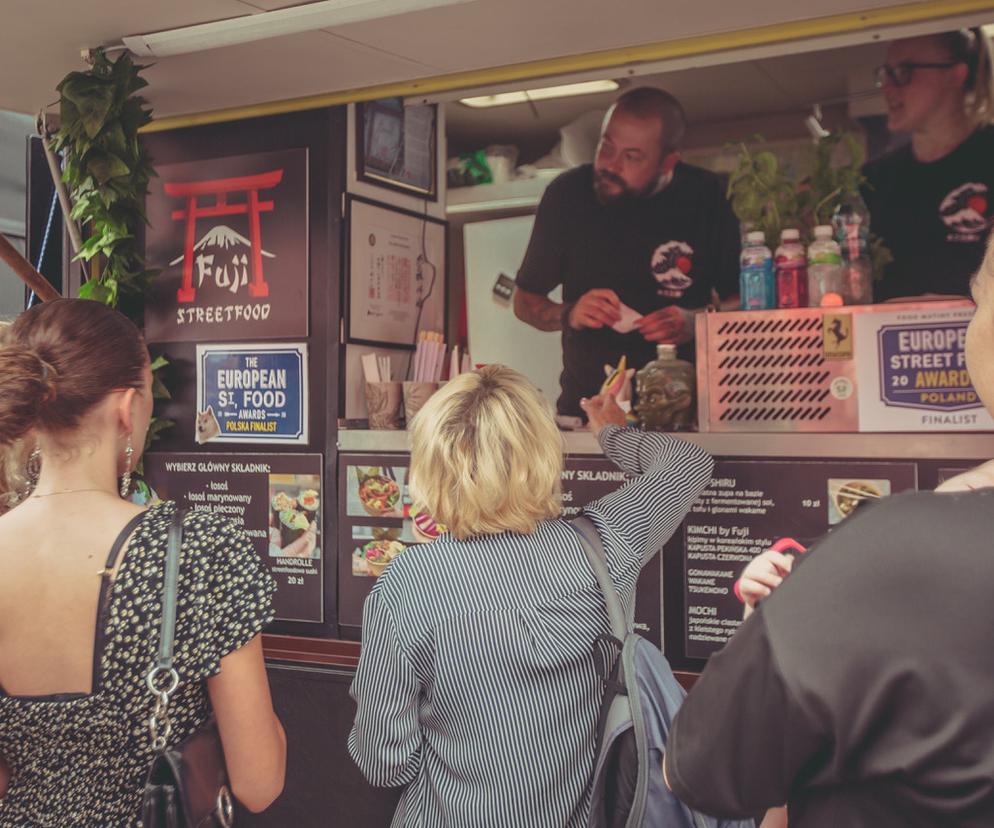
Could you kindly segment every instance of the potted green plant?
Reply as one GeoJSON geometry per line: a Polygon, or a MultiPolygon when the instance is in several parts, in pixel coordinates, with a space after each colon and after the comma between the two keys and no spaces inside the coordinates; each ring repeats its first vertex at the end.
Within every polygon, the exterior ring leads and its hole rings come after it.
{"type": "Polygon", "coordinates": [[[727,196],[744,232],[755,230],[764,231],[767,245],[773,250],[779,242],[781,229],[799,226],[800,204],[796,181],[772,150],[757,148],[765,142],[761,135],[755,135],[748,139],[729,146],[737,148],[737,165],[730,176],[727,191],[727,196]]]}
{"type": "MultiPolygon", "coordinates": [[[[730,176],[727,194],[733,210],[743,226],[743,231],[756,229],[764,231],[767,245],[774,250],[779,243],[781,229],[794,227],[809,235],[815,226],[830,223],[835,210],[846,200],[861,200],[860,189],[866,181],[861,171],[865,160],[865,151],[857,136],[849,131],[824,136],[814,145],[809,174],[802,178],[786,167],[771,149],[761,147],[765,142],[760,134],[734,145],[737,149],[737,165],[730,176]]],[[[869,248],[874,278],[880,279],[885,266],[892,258],[882,240],[870,233],[869,248]]]]}
{"type": "MultiPolygon", "coordinates": [[[[90,70],[70,72],[59,84],[60,125],[51,142],[51,148],[63,154],[63,179],[72,207],[66,222],[80,222],[86,238],[76,255],[89,265],[79,295],[120,309],[141,326],[143,320],[145,292],[158,272],[146,267],[139,233],[145,222],[144,203],[149,181],[156,173],[139,137],[139,130],[153,118],[139,92],[148,83],[139,75],[145,67],[134,63],[126,51],[112,62],[102,49],[92,51],[90,70]]],[[[157,372],[168,362],[161,356],[153,360],[153,395],[159,399],[171,396],[157,372]]],[[[146,445],[173,422],[155,417],[149,427],[146,445]]]]}

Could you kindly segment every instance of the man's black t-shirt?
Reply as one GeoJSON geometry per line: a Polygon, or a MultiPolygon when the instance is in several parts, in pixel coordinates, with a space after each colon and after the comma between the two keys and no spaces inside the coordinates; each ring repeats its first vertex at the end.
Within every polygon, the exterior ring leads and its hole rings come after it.
{"type": "Polygon", "coordinates": [[[870,230],[882,237],[895,259],[887,268],[884,279],[874,286],[874,300],[881,301],[892,298],[930,293],[969,295],[969,282],[982,260],[989,229],[994,221],[994,126],[980,128],[949,154],[933,162],[917,161],[909,145],[866,165],[863,171],[868,181],[862,192],[870,212],[870,230]]]}
{"type": "Polygon", "coordinates": [[[861,509],[800,559],[794,571],[712,658],[675,719],[667,747],[666,774],[675,793],[689,805],[716,816],[745,817],[787,802],[790,828],[977,828],[994,826],[994,516],[994,489],[959,494],[907,493],[861,509]]]}
{"type": "MultiPolygon", "coordinates": [[[[736,293],[740,244],[738,226],[717,176],[705,170],[680,163],[667,187],[652,197],[602,206],[594,195],[592,165],[585,165],[564,173],[549,185],[538,208],[534,229],[516,282],[520,289],[544,295],[562,284],[564,302],[573,303],[592,288],[612,288],[623,302],[643,315],[673,304],[690,309],[706,306],[712,287],[723,297],[736,293]]],[[[563,414],[580,415],[579,398],[596,394],[604,378],[603,364],[615,364],[625,354],[631,367],[640,367],[655,357],[655,346],[636,332],[621,334],[609,328],[574,330],[565,325],[563,333],[564,367],[558,409],[563,414]]]]}

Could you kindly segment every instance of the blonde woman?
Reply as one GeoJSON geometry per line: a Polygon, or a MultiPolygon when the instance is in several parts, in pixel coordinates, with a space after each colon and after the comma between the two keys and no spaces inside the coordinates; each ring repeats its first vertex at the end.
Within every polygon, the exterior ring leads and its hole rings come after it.
{"type": "MultiPolygon", "coordinates": [[[[423,407],[411,425],[411,492],[449,532],[430,544],[411,546],[392,561],[378,580],[364,608],[362,654],[352,690],[358,708],[349,751],[371,784],[406,787],[393,824],[416,826],[580,826],[586,824],[597,712],[602,693],[594,659],[592,642],[609,628],[603,599],[574,531],[561,517],[562,438],[540,393],[523,376],[503,366],[490,366],[452,380],[423,407]]],[[[713,461],[702,449],[674,437],[624,428],[624,415],[609,396],[581,403],[606,455],[633,477],[619,489],[586,507],[605,546],[609,569],[627,607],[632,604],[639,571],[673,533],[710,477],[713,461]]]]}
{"type": "Polygon", "coordinates": [[[990,43],[978,27],[896,41],[888,46],[885,63],[877,69],[877,82],[885,94],[890,132],[909,133],[910,143],[870,163],[863,169],[869,183],[863,194],[870,211],[871,226],[895,256],[882,281],[873,287],[877,301],[925,295],[969,295],[969,281],[982,260],[987,231],[994,221],[994,128],[990,124],[994,111],[994,100],[990,43]]]}

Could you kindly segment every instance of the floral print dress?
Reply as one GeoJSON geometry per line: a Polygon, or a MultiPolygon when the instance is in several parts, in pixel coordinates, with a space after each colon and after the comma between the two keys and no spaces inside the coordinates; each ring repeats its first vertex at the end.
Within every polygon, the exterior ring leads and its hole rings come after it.
{"type": "MultiPolygon", "coordinates": [[[[140,810],[146,775],[152,759],[147,723],[154,703],[144,680],[157,655],[168,528],[176,506],[165,501],[140,514],[125,527],[111,551],[108,568],[118,559],[121,546],[128,543],[113,580],[106,574],[98,610],[91,693],[35,697],[9,696],[0,689],[0,755],[12,770],[8,792],[0,802],[0,828],[96,828],[140,826],[140,810]]],[[[171,700],[172,745],[196,730],[211,714],[205,679],[220,672],[220,659],[247,643],[273,619],[272,595],[276,587],[244,532],[229,521],[196,510],[185,515],[179,582],[174,666],[181,681],[171,700]]]]}

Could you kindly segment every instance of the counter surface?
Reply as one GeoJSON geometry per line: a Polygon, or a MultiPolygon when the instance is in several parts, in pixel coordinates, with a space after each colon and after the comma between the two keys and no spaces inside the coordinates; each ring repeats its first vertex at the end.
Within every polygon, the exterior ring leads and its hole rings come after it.
{"type": "MultiPolygon", "coordinates": [[[[994,433],[751,433],[747,434],[696,432],[679,435],[699,445],[717,457],[801,457],[824,458],[840,457],[902,459],[973,459],[994,457],[994,433]]],[[[340,452],[392,452],[405,453],[409,451],[407,431],[363,430],[339,430],[338,447],[340,452]]],[[[588,432],[565,432],[563,436],[567,453],[573,455],[600,455],[601,451],[596,439],[588,432]]]]}

